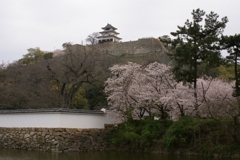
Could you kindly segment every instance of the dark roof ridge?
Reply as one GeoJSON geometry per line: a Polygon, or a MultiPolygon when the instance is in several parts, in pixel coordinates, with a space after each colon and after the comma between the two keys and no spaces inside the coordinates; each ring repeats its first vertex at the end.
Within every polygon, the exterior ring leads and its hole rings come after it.
{"type": "Polygon", "coordinates": [[[47,112],[50,113],[48,112],[57,113],[55,112],[60,113],[58,112],[63,113],[80,113],[97,114],[102,114],[105,112],[98,110],[89,110],[79,109],[75,109],[59,108],[51,108],[47,109],[24,109],[8,110],[0,110],[0,114],[17,113],[45,113],[47,112]]]}
{"type": "Polygon", "coordinates": [[[105,27],[102,27],[102,29],[109,29],[111,28],[115,30],[118,29],[112,26],[112,25],[108,23],[105,27]]]}

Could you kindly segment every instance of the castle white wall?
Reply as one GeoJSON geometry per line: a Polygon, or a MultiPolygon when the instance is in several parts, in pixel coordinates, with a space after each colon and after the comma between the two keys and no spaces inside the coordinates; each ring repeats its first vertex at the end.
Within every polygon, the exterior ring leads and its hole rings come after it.
{"type": "Polygon", "coordinates": [[[0,127],[8,127],[12,128],[14,127],[19,128],[23,128],[27,127],[32,128],[85,128],[104,128],[104,124],[111,124],[111,120],[104,114],[100,114],[78,113],[48,113],[44,112],[46,113],[18,113],[0,114],[0,127]]]}
{"type": "Polygon", "coordinates": [[[74,113],[70,114],[61,114],[60,117],[60,126],[64,126],[64,128],[104,128],[104,124],[112,124],[111,119],[104,114],[79,114],[74,113]],[[77,126],[79,127],[76,127],[77,126]]]}

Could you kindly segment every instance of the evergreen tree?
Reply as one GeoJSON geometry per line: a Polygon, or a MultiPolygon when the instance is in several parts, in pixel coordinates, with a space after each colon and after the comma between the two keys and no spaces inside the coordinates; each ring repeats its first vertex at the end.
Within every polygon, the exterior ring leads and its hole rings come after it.
{"type": "Polygon", "coordinates": [[[240,96],[240,69],[239,65],[240,55],[240,34],[236,34],[233,36],[222,36],[222,40],[221,43],[223,47],[223,49],[227,49],[229,56],[226,57],[229,62],[234,65],[234,70],[235,86],[235,90],[233,94],[235,96],[240,96]]]}
{"type": "Polygon", "coordinates": [[[28,49],[28,53],[24,55],[23,54],[22,63],[27,65],[30,64],[36,64],[41,60],[42,60],[44,56],[44,52],[39,49],[41,48],[38,47],[34,48],[30,48],[28,49]]]}
{"type": "MultiPolygon", "coordinates": [[[[174,60],[175,64],[173,71],[174,75],[177,81],[180,81],[193,83],[194,89],[198,88],[197,87],[198,69],[198,65],[205,63],[205,69],[213,68],[219,65],[221,61],[221,57],[220,48],[219,42],[226,24],[228,21],[227,17],[223,17],[220,21],[218,20],[219,16],[214,12],[210,12],[210,14],[205,15],[205,11],[199,9],[193,10],[192,15],[193,21],[187,20],[183,27],[179,26],[177,32],[171,32],[172,37],[173,36],[177,38],[170,40],[166,43],[170,43],[173,48],[172,52],[168,55],[174,60]]],[[[195,97],[197,97],[197,93],[195,91],[195,97]]]]}

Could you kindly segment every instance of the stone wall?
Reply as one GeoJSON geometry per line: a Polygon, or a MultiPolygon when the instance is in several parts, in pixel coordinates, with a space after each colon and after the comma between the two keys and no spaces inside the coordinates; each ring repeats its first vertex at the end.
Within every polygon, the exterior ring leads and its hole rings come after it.
{"type": "Polygon", "coordinates": [[[156,52],[160,52],[164,53],[168,51],[167,50],[161,42],[157,39],[152,38],[148,38],[146,39],[140,39],[136,41],[134,41],[115,43],[113,42],[96,45],[96,47],[98,47],[102,50],[108,54],[118,56],[120,56],[124,54],[143,54],[156,52]]]}
{"type": "Polygon", "coordinates": [[[136,41],[122,42],[116,43],[112,42],[108,42],[106,43],[87,46],[79,45],[77,44],[69,46],[70,49],[72,53],[79,53],[84,52],[86,51],[90,53],[95,53],[92,55],[101,55],[103,56],[99,56],[101,65],[105,70],[105,71],[109,71],[107,69],[115,64],[125,64],[128,62],[132,62],[144,65],[154,62],[158,62],[160,63],[167,64],[171,61],[167,54],[166,54],[170,49],[163,45],[163,44],[160,40],[153,38],[146,38],[144,39],[140,39],[136,41]],[[101,58],[106,58],[106,61],[102,61],[104,60],[101,58]]]}
{"type": "Polygon", "coordinates": [[[91,48],[96,50],[100,53],[105,53],[110,55],[119,56],[126,54],[131,54],[136,55],[152,53],[156,53],[156,52],[160,53],[164,53],[168,52],[168,50],[163,44],[160,40],[153,38],[147,38],[143,39],[140,39],[136,41],[122,42],[117,43],[111,42],[102,43],[102,44],[91,45],[87,47],[80,45],[76,44],[71,46],[71,50],[80,52],[91,48]]]}
{"type": "Polygon", "coordinates": [[[107,149],[108,138],[113,128],[114,127],[105,127],[105,129],[78,129],[56,128],[0,128],[0,148],[22,149],[29,150],[54,151],[58,152],[79,151],[101,151],[107,149]]]}

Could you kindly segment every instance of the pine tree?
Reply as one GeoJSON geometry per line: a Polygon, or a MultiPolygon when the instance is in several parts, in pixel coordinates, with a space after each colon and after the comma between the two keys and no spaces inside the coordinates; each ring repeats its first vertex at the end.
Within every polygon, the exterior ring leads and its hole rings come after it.
{"type": "MultiPolygon", "coordinates": [[[[219,16],[214,12],[210,12],[210,14],[205,15],[205,11],[198,9],[197,10],[193,10],[192,15],[192,21],[188,20],[185,23],[184,27],[178,26],[177,32],[171,32],[172,37],[173,36],[177,38],[168,41],[173,48],[172,52],[168,54],[174,61],[175,65],[173,71],[175,77],[177,81],[189,82],[193,84],[195,91],[197,87],[198,69],[198,65],[202,64],[202,63],[206,64],[206,70],[215,67],[219,65],[221,61],[220,45],[219,42],[225,27],[228,21],[227,17],[223,17],[220,21],[218,20],[219,16]]],[[[195,92],[195,96],[197,99],[197,92],[195,92]]]]}
{"type": "Polygon", "coordinates": [[[240,96],[240,69],[239,65],[240,57],[240,34],[236,34],[233,36],[222,36],[222,40],[221,42],[223,49],[227,49],[229,56],[225,57],[229,60],[230,63],[234,65],[234,69],[235,85],[235,90],[233,94],[233,95],[237,97],[240,96]]]}

